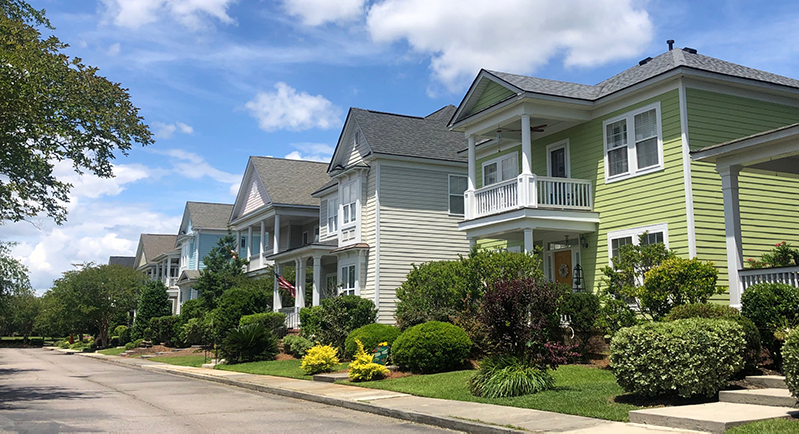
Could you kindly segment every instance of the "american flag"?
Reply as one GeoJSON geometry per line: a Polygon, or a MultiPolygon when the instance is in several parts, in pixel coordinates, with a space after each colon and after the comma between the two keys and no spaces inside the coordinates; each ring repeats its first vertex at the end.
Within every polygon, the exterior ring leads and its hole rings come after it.
{"type": "Polygon", "coordinates": [[[285,289],[288,290],[292,297],[296,298],[296,291],[294,286],[289,282],[281,276],[275,272],[274,273],[276,278],[279,286],[281,289],[285,289]]]}

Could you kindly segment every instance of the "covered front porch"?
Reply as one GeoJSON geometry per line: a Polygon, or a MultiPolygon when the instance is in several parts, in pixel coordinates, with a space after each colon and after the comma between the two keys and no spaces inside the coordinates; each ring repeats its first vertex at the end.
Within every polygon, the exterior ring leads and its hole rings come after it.
{"type": "MultiPolygon", "coordinates": [[[[724,208],[724,221],[730,294],[730,305],[740,308],[742,291],[755,284],[764,282],[783,283],[799,287],[799,267],[766,268],[760,269],[743,269],[743,244],[741,224],[740,188],[739,177],[742,172],[762,173],[789,180],[799,188],[799,123],[788,126],[690,152],[694,161],[714,163],[717,171],[721,177],[724,208]]],[[[794,223],[799,222],[799,209],[787,210],[792,213],[793,229],[797,229],[794,223]]],[[[775,198],[774,207],[784,210],[785,205],[775,198]]]]}

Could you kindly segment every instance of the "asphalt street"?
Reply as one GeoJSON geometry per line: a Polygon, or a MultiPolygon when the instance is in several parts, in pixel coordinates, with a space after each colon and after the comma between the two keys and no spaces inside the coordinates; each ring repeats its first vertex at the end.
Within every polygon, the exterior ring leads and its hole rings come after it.
{"type": "Polygon", "coordinates": [[[124,367],[79,356],[38,349],[0,349],[0,433],[114,432],[211,433],[263,432],[278,433],[339,433],[378,432],[391,433],[452,432],[431,427],[331,406],[245,390],[200,380],[124,367]]]}

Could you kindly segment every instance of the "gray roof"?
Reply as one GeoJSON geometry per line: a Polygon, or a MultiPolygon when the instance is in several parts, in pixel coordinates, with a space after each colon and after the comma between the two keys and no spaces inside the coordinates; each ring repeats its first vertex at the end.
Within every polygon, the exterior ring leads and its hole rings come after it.
{"type": "Polygon", "coordinates": [[[186,206],[192,223],[192,228],[209,229],[218,229],[223,230],[227,229],[233,206],[232,204],[207,203],[201,202],[193,202],[189,201],[186,206]]]}
{"type": "Polygon", "coordinates": [[[176,251],[175,246],[177,237],[176,235],[162,234],[141,234],[141,241],[143,249],[143,252],[146,263],[151,263],[153,259],[162,254],[174,251],[176,251]]]}
{"type": "Polygon", "coordinates": [[[457,154],[459,150],[464,148],[467,144],[465,136],[461,133],[448,130],[447,125],[449,120],[456,110],[456,106],[448,105],[425,117],[410,116],[353,108],[349,114],[357,123],[373,153],[461,162],[468,161],[466,156],[457,154]]]}
{"type": "Polygon", "coordinates": [[[493,71],[485,71],[515,86],[524,91],[593,101],[672,70],[681,67],[752,80],[795,88],[799,88],[799,80],[786,77],[747,67],[682,49],[673,49],[655,57],[642,65],[637,65],[595,85],[588,85],[551,80],[493,71]]]}
{"type": "Polygon", "coordinates": [[[197,279],[200,275],[200,271],[198,270],[185,270],[181,272],[181,273],[178,280],[180,282],[184,282],[197,280],[197,279]]]}
{"type": "Polygon", "coordinates": [[[109,258],[108,265],[118,265],[124,267],[131,268],[135,268],[135,256],[110,256],[109,258]]]}
{"type": "Polygon", "coordinates": [[[315,206],[319,206],[319,200],[310,195],[321,186],[330,181],[327,171],[328,164],[309,161],[284,159],[268,157],[260,157],[252,156],[251,160],[260,177],[273,204],[281,204],[315,206]]]}

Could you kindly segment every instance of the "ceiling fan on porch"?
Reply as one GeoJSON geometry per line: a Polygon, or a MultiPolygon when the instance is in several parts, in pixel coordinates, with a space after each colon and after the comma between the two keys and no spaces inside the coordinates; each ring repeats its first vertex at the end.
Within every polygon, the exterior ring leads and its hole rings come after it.
{"type": "MultiPolygon", "coordinates": [[[[514,129],[498,127],[496,131],[496,141],[500,141],[502,137],[502,132],[521,132],[521,129],[514,129]]],[[[545,127],[547,127],[547,123],[535,126],[531,126],[530,129],[531,132],[544,132],[545,127]]]]}

